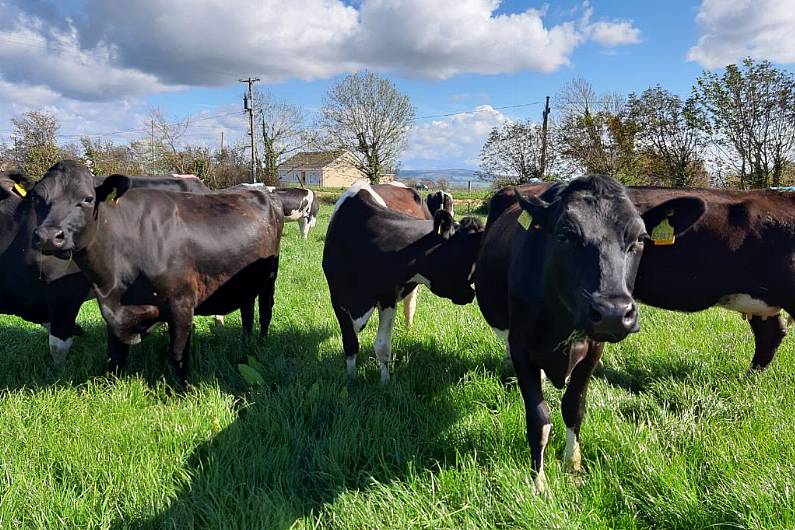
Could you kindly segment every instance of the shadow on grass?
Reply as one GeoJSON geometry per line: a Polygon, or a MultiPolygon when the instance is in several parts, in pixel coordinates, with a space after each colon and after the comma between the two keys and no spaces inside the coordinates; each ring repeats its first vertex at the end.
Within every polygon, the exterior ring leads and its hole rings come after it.
{"type": "MultiPolygon", "coordinates": [[[[472,370],[497,370],[499,361],[492,366],[444,353],[432,341],[403,343],[410,351],[411,362],[398,362],[391,382],[383,387],[378,382],[378,372],[373,362],[360,369],[356,381],[347,382],[343,354],[319,356],[317,351],[306,351],[307,345],[316,344],[331,329],[322,329],[304,334],[292,331],[276,332],[261,353],[265,384],[252,392],[233,423],[195,451],[190,462],[191,477],[165,511],[146,517],[117,521],[114,528],[289,528],[302,517],[315,516],[344,493],[364,494],[376,484],[405,479],[411,470],[438,469],[440,463],[455,461],[457,448],[447,443],[445,431],[460,417],[462,404],[454,405],[448,388],[457,384],[472,370]]],[[[359,359],[363,364],[366,345],[359,359]]],[[[478,451],[477,446],[463,451],[478,451]]]]}
{"type": "Polygon", "coordinates": [[[672,380],[684,381],[692,378],[697,371],[696,365],[686,359],[678,358],[656,357],[652,365],[645,364],[640,366],[631,364],[625,364],[619,368],[614,368],[604,365],[595,371],[594,377],[605,380],[610,385],[621,388],[632,393],[643,393],[648,391],[653,385],[662,380],[672,380]]]}

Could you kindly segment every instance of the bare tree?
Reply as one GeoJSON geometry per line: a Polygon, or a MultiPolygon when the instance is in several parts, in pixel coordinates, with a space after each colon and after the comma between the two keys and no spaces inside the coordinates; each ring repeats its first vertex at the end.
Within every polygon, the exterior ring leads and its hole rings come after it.
{"type": "Polygon", "coordinates": [[[399,164],[399,156],[405,144],[407,134],[415,119],[415,111],[408,97],[398,91],[392,83],[374,73],[365,71],[347,76],[328,91],[321,109],[322,145],[329,149],[349,151],[356,159],[357,168],[373,182],[377,182],[383,174],[396,172],[399,164]]]}
{"type": "Polygon", "coordinates": [[[705,130],[715,138],[718,151],[724,154],[727,161],[738,175],[740,188],[754,188],[780,185],[787,163],[791,159],[795,145],[795,79],[791,73],[778,69],[767,61],[755,62],[747,57],[740,65],[728,65],[722,75],[706,71],[698,78],[693,94],[708,117],[705,130]]]}
{"type": "Polygon", "coordinates": [[[564,161],[573,166],[572,173],[598,173],[612,176],[627,184],[637,184],[643,182],[635,146],[637,127],[626,107],[626,98],[622,95],[614,93],[598,96],[590,83],[581,79],[575,79],[564,86],[556,97],[555,105],[559,115],[558,119],[559,125],[558,130],[559,154],[564,161]]]}
{"type": "Polygon", "coordinates": [[[702,181],[705,174],[704,157],[709,140],[703,131],[705,123],[704,113],[692,97],[684,101],[677,96],[659,86],[645,90],[639,97],[631,93],[628,102],[629,112],[633,121],[637,124],[637,145],[640,150],[643,164],[653,183],[672,186],[691,186],[702,181]]]}
{"type": "MultiPolygon", "coordinates": [[[[525,183],[532,179],[540,179],[542,175],[541,161],[542,129],[537,125],[529,121],[507,122],[497,127],[493,128],[480,153],[480,170],[479,175],[481,179],[492,181],[497,188],[504,185],[525,183]]],[[[550,140],[547,147],[547,176],[554,175],[556,151],[553,139],[554,135],[550,134],[550,140]]]]}
{"type": "Polygon", "coordinates": [[[304,112],[301,108],[276,99],[268,91],[256,91],[254,95],[254,103],[257,116],[256,120],[260,125],[260,132],[262,143],[262,152],[260,156],[264,173],[263,180],[268,185],[278,185],[278,167],[288,155],[301,149],[307,142],[304,112]]]}
{"type": "Polygon", "coordinates": [[[154,152],[158,159],[159,164],[154,168],[156,173],[159,168],[169,172],[181,174],[190,173],[190,158],[181,148],[181,140],[190,126],[190,115],[178,121],[169,122],[159,108],[150,109],[149,115],[154,131],[154,152]]]}

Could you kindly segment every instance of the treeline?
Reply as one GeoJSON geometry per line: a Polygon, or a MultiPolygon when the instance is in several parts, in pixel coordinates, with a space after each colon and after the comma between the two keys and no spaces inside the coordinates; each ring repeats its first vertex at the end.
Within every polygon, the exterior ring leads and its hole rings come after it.
{"type": "Polygon", "coordinates": [[[541,168],[542,132],[540,126],[530,121],[506,123],[492,131],[481,153],[481,176],[499,185],[526,182],[531,179],[557,180],[584,173],[600,173],[613,176],[625,184],[638,185],[731,187],[740,189],[795,185],[795,79],[792,74],[765,61],[746,59],[742,63],[726,67],[722,73],[704,72],[698,77],[689,97],[683,99],[661,86],[652,87],[638,94],[598,94],[588,81],[577,79],[565,85],[555,97],[547,135],[546,171],[541,168]]]}

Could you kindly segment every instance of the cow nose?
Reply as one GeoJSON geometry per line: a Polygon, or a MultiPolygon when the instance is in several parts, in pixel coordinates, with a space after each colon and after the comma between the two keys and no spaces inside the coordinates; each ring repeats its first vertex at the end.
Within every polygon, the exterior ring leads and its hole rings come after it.
{"type": "Polygon", "coordinates": [[[630,299],[622,297],[614,299],[594,299],[589,309],[589,317],[593,335],[598,340],[605,340],[611,342],[616,342],[622,339],[628,334],[638,330],[638,312],[636,303],[630,299]]]}
{"type": "Polygon", "coordinates": [[[33,237],[33,243],[35,247],[41,250],[57,250],[63,247],[65,243],[65,235],[62,229],[50,227],[39,227],[34,230],[33,237]]]}

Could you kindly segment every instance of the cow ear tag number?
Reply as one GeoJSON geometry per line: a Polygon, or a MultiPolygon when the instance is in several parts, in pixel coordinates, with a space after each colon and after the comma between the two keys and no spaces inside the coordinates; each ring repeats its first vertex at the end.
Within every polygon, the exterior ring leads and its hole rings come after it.
{"type": "Polygon", "coordinates": [[[675,242],[675,238],[674,229],[667,218],[666,218],[653,229],[651,235],[651,239],[654,245],[661,246],[673,245],[675,242]]]}
{"type": "Polygon", "coordinates": [[[531,215],[525,210],[523,210],[519,217],[517,221],[523,228],[525,230],[529,230],[532,224],[533,219],[531,215]]]}
{"type": "Polygon", "coordinates": [[[18,183],[15,183],[13,188],[19,196],[24,197],[27,195],[27,190],[18,183]]]}

